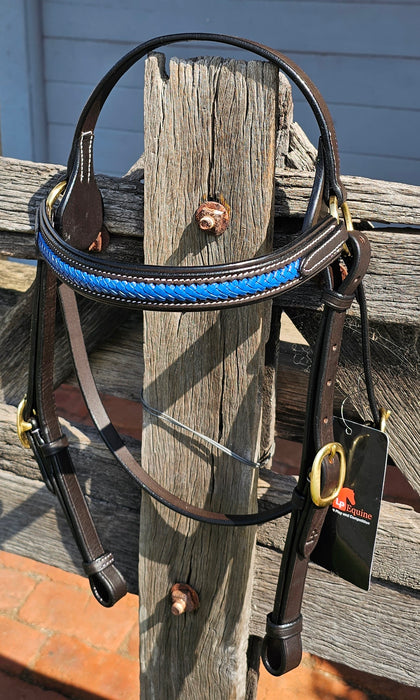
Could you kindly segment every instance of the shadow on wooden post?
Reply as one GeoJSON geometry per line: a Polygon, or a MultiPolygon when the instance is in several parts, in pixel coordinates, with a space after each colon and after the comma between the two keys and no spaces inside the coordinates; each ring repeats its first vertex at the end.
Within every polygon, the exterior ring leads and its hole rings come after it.
{"type": "MultiPolygon", "coordinates": [[[[278,74],[272,66],[261,62],[246,63],[216,58],[187,61],[171,60],[169,77],[165,75],[163,57],[156,54],[147,60],[145,85],[145,261],[150,264],[214,264],[247,258],[268,252],[272,238],[278,74]],[[200,230],[193,217],[202,201],[223,196],[232,211],[228,229],[219,238],[200,230]]],[[[139,576],[141,637],[141,686],[143,698],[244,698],[256,528],[229,529],[200,524],[177,515],[143,496],[140,520],[140,553],[139,576]],[[177,617],[171,615],[169,591],[175,582],[189,583],[200,595],[200,610],[177,617]]],[[[145,313],[144,390],[146,401],[248,458],[258,459],[261,428],[261,395],[264,372],[264,351],[269,332],[271,303],[267,302],[246,308],[194,313],[145,313]]],[[[145,414],[141,463],[151,475],[179,496],[208,509],[225,512],[247,512],[256,508],[256,472],[221,454],[179,430],[168,427],[145,414]]]]}

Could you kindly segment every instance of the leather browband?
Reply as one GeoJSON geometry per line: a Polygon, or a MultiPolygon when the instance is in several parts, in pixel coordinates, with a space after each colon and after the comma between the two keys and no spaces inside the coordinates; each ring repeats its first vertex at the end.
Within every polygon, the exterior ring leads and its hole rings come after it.
{"type": "Polygon", "coordinates": [[[44,200],[40,206],[37,244],[41,254],[58,278],[85,296],[123,306],[133,306],[167,311],[215,309],[246,304],[279,294],[304,282],[318,273],[339,256],[348,233],[343,224],[328,216],[319,224],[302,233],[291,245],[254,259],[224,265],[171,267],[165,266],[132,266],[100,260],[97,256],[88,255],[77,250],[62,240],[49,221],[44,200]]]}

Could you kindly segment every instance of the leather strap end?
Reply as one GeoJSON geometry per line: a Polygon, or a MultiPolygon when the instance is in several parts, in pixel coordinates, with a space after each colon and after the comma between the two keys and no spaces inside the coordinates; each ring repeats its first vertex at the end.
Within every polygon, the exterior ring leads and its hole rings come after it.
{"type": "Polygon", "coordinates": [[[83,562],[83,567],[85,572],[88,576],[92,592],[99,603],[105,607],[111,607],[127,593],[127,588],[125,580],[119,570],[115,567],[113,553],[106,553],[89,562],[83,562]]]}
{"type": "Polygon", "coordinates": [[[290,623],[276,624],[271,620],[271,614],[267,615],[266,634],[263,641],[261,657],[266,670],[273,676],[280,676],[295,668],[300,664],[302,656],[302,643],[301,639],[302,623],[302,616],[300,616],[290,623]]]}

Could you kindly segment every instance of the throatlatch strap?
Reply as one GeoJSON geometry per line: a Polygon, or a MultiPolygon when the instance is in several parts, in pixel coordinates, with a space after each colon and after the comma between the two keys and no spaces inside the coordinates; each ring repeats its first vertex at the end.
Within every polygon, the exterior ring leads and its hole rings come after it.
{"type": "MultiPolygon", "coordinates": [[[[297,489],[304,499],[305,504],[302,510],[292,513],[282,560],[273,611],[268,615],[266,633],[262,649],[262,659],[266,668],[272,675],[279,676],[296,667],[300,662],[302,652],[300,612],[307,570],[310,556],[318,541],[328,508],[315,505],[312,500],[309,487],[309,476],[315,454],[326,444],[333,442],[333,404],[335,380],[337,371],[345,315],[340,308],[325,304],[313,358],[307,398],[306,417],[301,466],[297,489]]],[[[349,243],[352,249],[353,261],[347,276],[338,289],[338,293],[343,297],[353,296],[367,268],[370,257],[370,248],[364,235],[357,232],[350,232],[349,243]]],[[[323,482],[326,492],[332,492],[339,479],[338,457],[334,457],[331,464],[326,458],[323,462],[324,472],[323,482]]],[[[332,287],[330,275],[326,277],[332,287]]]]}
{"type": "Polygon", "coordinates": [[[206,523],[227,526],[249,526],[264,523],[290,513],[296,506],[295,502],[291,501],[271,509],[255,513],[243,514],[226,514],[209,511],[197,507],[178,498],[155,481],[139,464],[125,445],[122,438],[112,423],[101,400],[91,371],[82,332],[76,299],[74,292],[65,285],[61,285],[59,289],[60,300],[77,377],[87,407],[91,417],[99,433],[107,446],[117,461],[141,487],[145,490],[154,498],[176,512],[193,519],[206,523]]]}

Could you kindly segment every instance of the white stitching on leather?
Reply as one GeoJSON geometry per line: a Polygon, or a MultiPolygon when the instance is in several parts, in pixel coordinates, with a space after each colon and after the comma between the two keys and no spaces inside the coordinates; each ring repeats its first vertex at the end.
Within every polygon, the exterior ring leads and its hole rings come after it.
{"type": "Polygon", "coordinates": [[[303,274],[308,273],[310,274],[314,268],[321,264],[326,260],[334,253],[341,248],[341,241],[340,245],[335,247],[333,251],[329,251],[327,255],[315,262],[315,264],[308,268],[308,262],[318,254],[322,249],[331,244],[331,243],[336,237],[341,236],[341,230],[335,234],[327,241],[316,251],[310,254],[301,267],[303,274]]]}
{"type": "Polygon", "coordinates": [[[88,131],[86,132],[82,132],[80,138],[80,182],[83,182],[84,178],[84,165],[83,142],[85,136],[89,136],[88,155],[87,180],[88,184],[90,182],[90,178],[92,162],[92,147],[94,134],[93,131],[88,131]]]}

